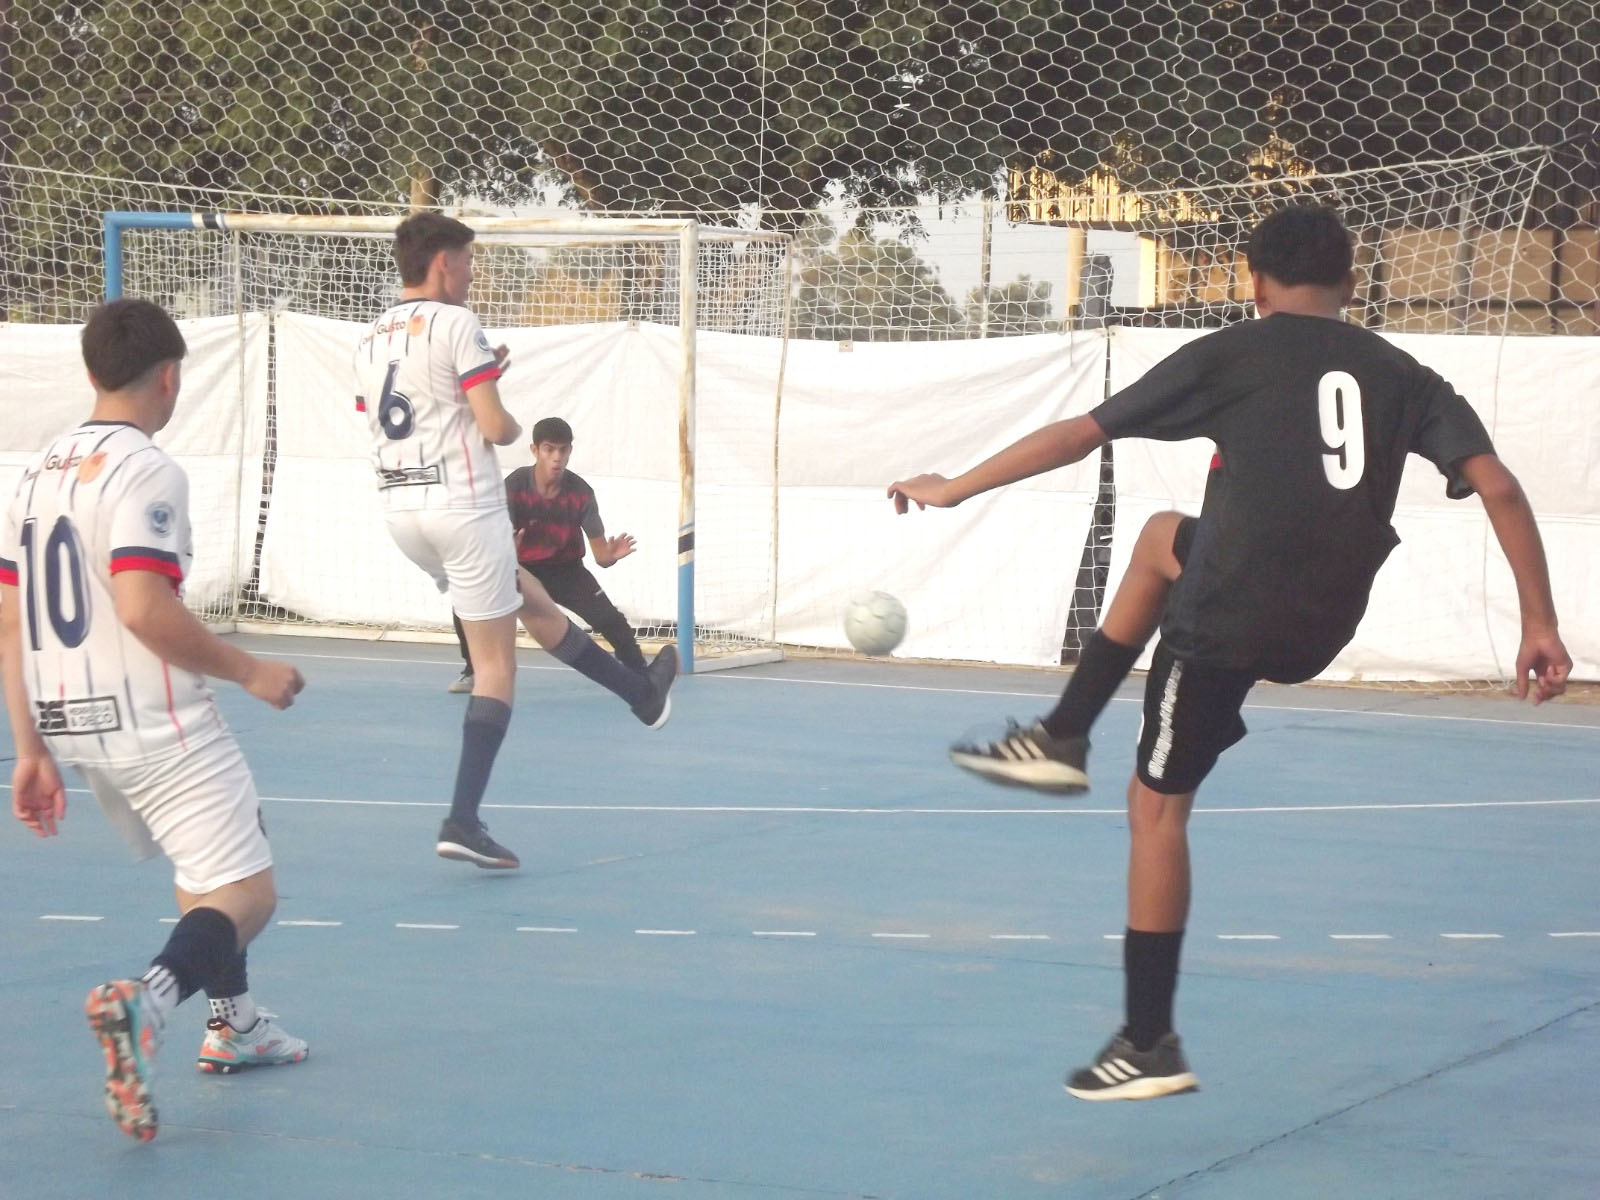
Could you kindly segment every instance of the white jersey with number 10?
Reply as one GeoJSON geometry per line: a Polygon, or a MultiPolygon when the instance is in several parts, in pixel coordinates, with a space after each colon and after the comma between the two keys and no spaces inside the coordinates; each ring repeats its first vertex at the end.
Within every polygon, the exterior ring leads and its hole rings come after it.
{"type": "Polygon", "coordinates": [[[407,300],[382,313],[360,339],[354,358],[358,410],[366,414],[380,493],[385,510],[504,508],[504,492],[494,447],[483,438],[466,397],[467,389],[500,378],[500,369],[477,318],[465,307],[426,300],[407,300]]]}
{"type": "Polygon", "coordinates": [[[149,762],[198,749],[227,730],[202,676],[168,665],[129,632],[117,617],[111,578],[122,571],[146,571],[165,577],[177,590],[193,559],[186,475],[143,431],[128,423],[91,421],[58,438],[28,466],[0,528],[0,582],[17,587],[25,681],[35,723],[59,762],[114,766],[149,762]]]}

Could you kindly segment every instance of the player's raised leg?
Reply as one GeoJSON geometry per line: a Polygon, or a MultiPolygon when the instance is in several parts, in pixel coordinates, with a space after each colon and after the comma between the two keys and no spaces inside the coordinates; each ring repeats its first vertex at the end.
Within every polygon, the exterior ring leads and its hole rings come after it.
{"type": "Polygon", "coordinates": [[[1086,766],[1090,728],[1126,678],[1142,650],[1159,625],[1166,598],[1181,570],[1196,519],[1174,511],[1155,514],[1146,522],[1136,542],[1128,568],[1098,628],[1088,640],[1058,704],[1050,713],[1027,727],[1010,721],[1004,735],[991,742],[961,743],[951,747],[950,756],[955,764],[993,781],[1047,792],[1074,793],[1088,789],[1086,766]]]}
{"type": "Polygon", "coordinates": [[[669,645],[642,672],[631,669],[603,650],[558,608],[542,584],[527,571],[519,568],[518,577],[523,603],[519,616],[532,638],[555,657],[625,700],[636,717],[651,729],[659,729],[667,723],[671,710],[669,693],[678,670],[677,650],[669,645]]]}

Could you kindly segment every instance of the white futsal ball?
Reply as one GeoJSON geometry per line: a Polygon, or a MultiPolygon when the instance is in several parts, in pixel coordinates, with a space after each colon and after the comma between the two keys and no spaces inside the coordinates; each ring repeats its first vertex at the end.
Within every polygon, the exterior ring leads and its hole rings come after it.
{"type": "Polygon", "coordinates": [[[851,645],[861,653],[871,656],[887,655],[895,649],[904,638],[907,627],[907,612],[902,603],[892,595],[881,591],[873,591],[853,597],[845,611],[844,630],[851,645]]]}

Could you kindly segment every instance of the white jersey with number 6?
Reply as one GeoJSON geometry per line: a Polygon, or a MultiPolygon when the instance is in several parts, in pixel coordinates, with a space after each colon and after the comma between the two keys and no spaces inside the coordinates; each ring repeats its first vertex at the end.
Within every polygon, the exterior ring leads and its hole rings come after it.
{"type": "Polygon", "coordinates": [[[385,510],[504,508],[504,492],[494,447],[481,435],[465,394],[470,387],[500,378],[500,369],[477,318],[465,307],[426,300],[407,300],[387,309],[364,333],[355,351],[356,407],[367,415],[380,494],[385,510]]]}
{"type": "Polygon", "coordinates": [[[115,610],[111,576],[129,570],[155,572],[179,587],[193,559],[186,475],[142,430],[128,423],[91,421],[58,438],[28,466],[0,527],[0,582],[18,587],[25,679],[35,722],[59,762],[116,765],[151,762],[205,745],[227,730],[202,676],[170,666],[121,625],[115,610]]]}

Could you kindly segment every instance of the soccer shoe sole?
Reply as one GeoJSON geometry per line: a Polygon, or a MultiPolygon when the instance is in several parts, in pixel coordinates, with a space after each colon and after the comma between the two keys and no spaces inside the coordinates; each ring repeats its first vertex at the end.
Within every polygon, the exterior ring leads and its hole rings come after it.
{"type": "Polygon", "coordinates": [[[1063,1086],[1068,1093],[1076,1098],[1089,1101],[1132,1100],[1144,1100],[1199,1090],[1198,1078],[1190,1071],[1177,1075],[1162,1077],[1144,1077],[1124,1082],[1110,1087],[1091,1089],[1075,1089],[1070,1082],[1064,1082],[1063,1086]]]}
{"type": "Polygon", "coordinates": [[[1058,794],[1079,794],[1088,791],[1089,781],[1086,772],[1055,760],[1010,761],[998,760],[981,753],[950,749],[949,758],[956,766],[999,784],[1058,794]]]}
{"type": "Polygon", "coordinates": [[[109,1114],[123,1132],[143,1142],[151,1141],[158,1133],[158,1116],[134,1041],[133,1023],[128,1004],[137,985],[120,981],[101,985],[90,991],[84,1008],[91,1028],[99,1041],[106,1061],[105,1103],[109,1114]]]}
{"type": "Polygon", "coordinates": [[[459,843],[441,839],[436,845],[436,852],[439,857],[469,863],[482,869],[493,870],[510,870],[520,868],[520,861],[513,856],[509,859],[497,858],[483,855],[459,843]]]}

